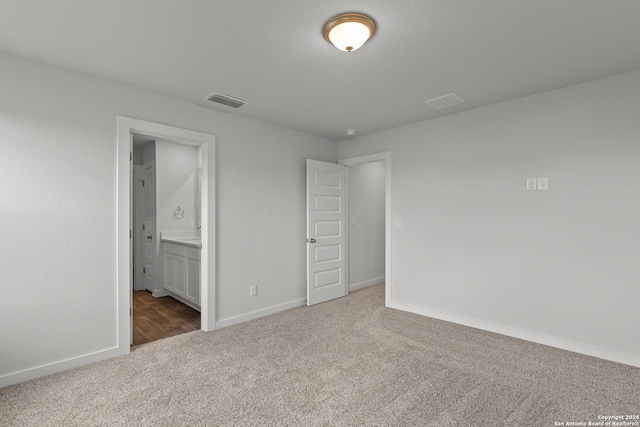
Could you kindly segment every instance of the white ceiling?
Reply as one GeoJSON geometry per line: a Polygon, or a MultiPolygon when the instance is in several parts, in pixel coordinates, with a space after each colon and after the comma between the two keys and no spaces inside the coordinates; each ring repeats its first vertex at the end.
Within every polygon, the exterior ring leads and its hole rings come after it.
{"type": "Polygon", "coordinates": [[[251,104],[239,110],[225,111],[335,139],[346,138],[345,129],[356,128],[359,135],[640,68],[640,0],[158,0],[0,0],[0,51],[153,90],[196,103],[215,90],[247,101],[251,104]],[[322,38],[324,22],[338,13],[350,11],[367,13],[378,23],[378,33],[364,46],[353,54],[339,51],[322,38]],[[439,112],[426,104],[424,100],[455,92],[468,102],[439,112]]]}

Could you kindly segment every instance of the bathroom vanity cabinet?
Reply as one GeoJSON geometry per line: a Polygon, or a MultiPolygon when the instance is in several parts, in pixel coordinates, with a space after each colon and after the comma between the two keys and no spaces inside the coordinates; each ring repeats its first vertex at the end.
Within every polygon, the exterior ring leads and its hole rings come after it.
{"type": "Polygon", "coordinates": [[[172,294],[183,299],[193,307],[199,310],[200,304],[200,272],[201,252],[200,248],[193,247],[179,244],[164,242],[164,273],[165,283],[164,288],[172,294]]]}

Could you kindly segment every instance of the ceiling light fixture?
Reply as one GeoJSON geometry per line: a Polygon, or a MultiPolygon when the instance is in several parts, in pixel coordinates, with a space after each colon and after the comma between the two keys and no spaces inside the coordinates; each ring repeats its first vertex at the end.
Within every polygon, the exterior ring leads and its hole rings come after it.
{"type": "Polygon", "coordinates": [[[372,18],[363,14],[357,13],[344,13],[336,16],[330,19],[325,25],[323,31],[325,39],[333,44],[340,50],[350,52],[358,49],[370,38],[375,34],[376,29],[376,25],[372,18]]]}

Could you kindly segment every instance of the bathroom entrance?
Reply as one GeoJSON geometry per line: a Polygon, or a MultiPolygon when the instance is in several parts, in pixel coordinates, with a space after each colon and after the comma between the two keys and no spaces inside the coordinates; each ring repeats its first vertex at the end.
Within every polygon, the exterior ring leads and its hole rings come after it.
{"type": "Polygon", "coordinates": [[[215,221],[208,212],[215,212],[215,197],[208,191],[215,188],[215,136],[145,121],[118,116],[118,349],[120,354],[128,354],[134,333],[134,289],[148,293],[153,299],[179,302],[183,308],[200,312],[199,329],[209,331],[215,329],[215,265],[211,260],[215,259],[215,221]],[[155,199],[152,204],[144,195],[146,190],[135,189],[136,183],[142,186],[155,185],[155,199]],[[151,179],[149,164],[155,168],[155,179],[151,179]],[[134,172],[134,163],[140,165],[144,171],[134,172]],[[149,217],[149,208],[153,204],[153,221],[149,217]],[[140,202],[135,197],[135,192],[143,194],[140,202]],[[136,219],[137,210],[144,214],[136,219]]]}
{"type": "MultiPolygon", "coordinates": [[[[133,316],[132,345],[137,345],[199,329],[201,324],[198,273],[195,269],[199,268],[201,244],[201,179],[202,159],[199,147],[137,133],[133,133],[133,178],[132,182],[133,208],[133,316]],[[174,285],[179,278],[175,267],[185,267],[186,263],[176,264],[173,255],[167,257],[167,248],[181,241],[172,239],[169,244],[166,236],[188,238],[191,270],[190,293],[174,285]]],[[[177,247],[179,256],[181,247],[177,247]]],[[[181,276],[186,277],[187,271],[181,276]]]]}

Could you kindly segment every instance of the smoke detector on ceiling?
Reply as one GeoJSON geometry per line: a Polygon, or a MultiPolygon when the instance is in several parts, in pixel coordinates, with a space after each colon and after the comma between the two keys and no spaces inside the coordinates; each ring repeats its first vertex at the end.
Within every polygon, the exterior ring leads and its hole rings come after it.
{"type": "Polygon", "coordinates": [[[461,97],[454,93],[452,93],[425,101],[429,105],[438,110],[451,107],[466,102],[461,97]]]}
{"type": "Polygon", "coordinates": [[[238,109],[243,107],[249,104],[249,103],[243,100],[231,96],[216,92],[213,92],[202,100],[217,104],[234,109],[238,109]]]}

